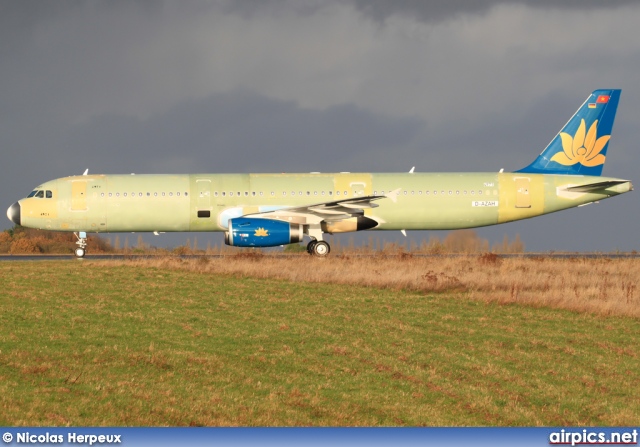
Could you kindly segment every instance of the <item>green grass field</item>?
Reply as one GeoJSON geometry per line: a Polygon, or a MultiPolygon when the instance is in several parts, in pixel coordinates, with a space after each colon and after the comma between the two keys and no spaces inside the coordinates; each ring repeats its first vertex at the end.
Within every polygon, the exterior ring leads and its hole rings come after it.
{"type": "Polygon", "coordinates": [[[0,425],[174,426],[244,426],[601,425],[640,425],[640,322],[634,318],[593,316],[585,313],[469,301],[463,293],[429,294],[340,285],[301,283],[126,265],[85,262],[5,262],[0,264],[0,425]]]}

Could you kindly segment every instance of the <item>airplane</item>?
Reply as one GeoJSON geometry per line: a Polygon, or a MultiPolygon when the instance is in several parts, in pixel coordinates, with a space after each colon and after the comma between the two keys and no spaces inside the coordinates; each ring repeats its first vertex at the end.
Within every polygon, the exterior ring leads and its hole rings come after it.
{"type": "Polygon", "coordinates": [[[14,224],[32,228],[74,232],[77,239],[76,257],[84,257],[87,247],[87,233],[140,232],[225,232],[225,244],[239,247],[269,247],[298,243],[308,237],[307,252],[321,258],[329,254],[330,248],[323,235],[366,230],[428,230],[448,230],[481,227],[524,219],[592,203],[633,190],[631,181],[601,176],[621,91],[617,89],[594,90],[557,135],[530,165],[512,172],[466,173],[419,173],[412,170],[405,173],[293,173],[271,174],[89,175],[88,170],[82,175],[51,180],[35,188],[29,195],[10,206],[6,214],[14,224]]]}

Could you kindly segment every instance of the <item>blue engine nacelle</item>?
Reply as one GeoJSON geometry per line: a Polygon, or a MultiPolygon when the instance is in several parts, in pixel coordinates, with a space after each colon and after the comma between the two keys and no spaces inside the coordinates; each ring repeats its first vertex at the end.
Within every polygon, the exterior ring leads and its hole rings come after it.
{"type": "Polygon", "coordinates": [[[225,243],[230,246],[249,247],[270,247],[300,242],[304,235],[302,225],[276,220],[261,218],[252,218],[240,217],[229,220],[228,230],[225,234],[225,243]]]}

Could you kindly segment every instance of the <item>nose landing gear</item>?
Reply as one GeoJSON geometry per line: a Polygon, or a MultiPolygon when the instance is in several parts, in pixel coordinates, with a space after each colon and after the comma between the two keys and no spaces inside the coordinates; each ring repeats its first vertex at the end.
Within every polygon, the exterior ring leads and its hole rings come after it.
{"type": "Polygon", "coordinates": [[[75,250],[75,254],[77,258],[82,258],[84,257],[86,253],[87,241],[87,236],[86,232],[74,232],[74,234],[78,240],[77,239],[76,243],[78,246],[75,250]]]}

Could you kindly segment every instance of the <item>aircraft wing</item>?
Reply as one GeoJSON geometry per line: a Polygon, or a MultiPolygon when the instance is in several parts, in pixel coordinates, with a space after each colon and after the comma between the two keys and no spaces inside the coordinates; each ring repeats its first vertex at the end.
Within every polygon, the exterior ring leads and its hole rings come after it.
{"type": "Polygon", "coordinates": [[[304,224],[316,224],[332,222],[338,222],[352,218],[364,216],[364,210],[378,207],[379,205],[373,202],[381,199],[390,198],[395,202],[400,190],[399,188],[384,195],[370,195],[330,201],[301,206],[287,207],[279,209],[249,214],[242,217],[256,217],[287,221],[288,222],[304,224]]]}

